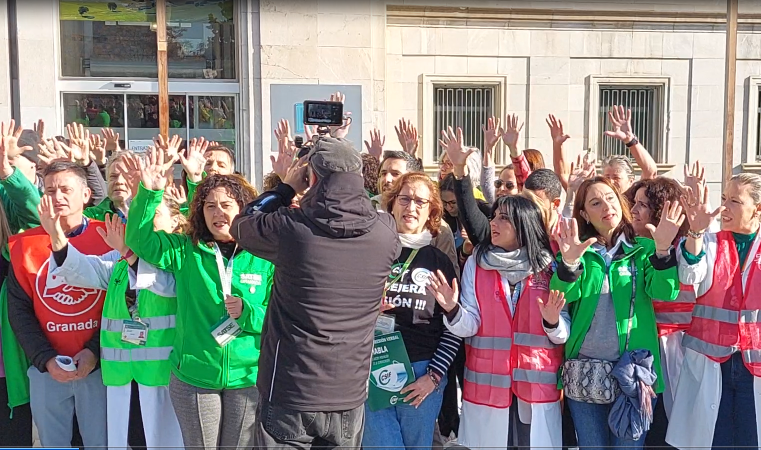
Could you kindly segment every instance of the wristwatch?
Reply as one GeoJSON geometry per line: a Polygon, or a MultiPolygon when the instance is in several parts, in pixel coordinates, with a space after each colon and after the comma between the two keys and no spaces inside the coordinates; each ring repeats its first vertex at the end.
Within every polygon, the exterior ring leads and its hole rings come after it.
{"type": "Polygon", "coordinates": [[[633,136],[632,140],[625,144],[626,147],[629,148],[639,144],[638,138],[635,136],[633,136]]]}

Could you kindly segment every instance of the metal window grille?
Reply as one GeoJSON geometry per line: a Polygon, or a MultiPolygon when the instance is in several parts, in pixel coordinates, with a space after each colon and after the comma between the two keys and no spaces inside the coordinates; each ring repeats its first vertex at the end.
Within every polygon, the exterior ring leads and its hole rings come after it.
{"type": "MultiPolygon", "coordinates": [[[[483,150],[483,137],[482,126],[486,124],[489,118],[495,114],[495,86],[465,86],[439,85],[434,87],[434,124],[433,135],[434,148],[432,153],[435,161],[440,161],[443,151],[438,143],[442,133],[449,125],[454,129],[461,127],[463,131],[463,139],[465,145],[477,147],[479,150],[483,150]]],[[[499,152],[495,153],[496,164],[501,164],[499,152]]]]}
{"type": "Polygon", "coordinates": [[[607,137],[603,133],[611,128],[608,118],[608,113],[613,105],[621,105],[632,110],[632,127],[639,140],[651,154],[657,163],[663,163],[662,153],[661,130],[662,125],[660,116],[661,88],[657,86],[622,86],[600,86],[599,127],[601,135],[598,149],[600,160],[612,155],[624,155],[631,157],[629,149],[625,147],[624,143],[611,137],[607,137]]]}

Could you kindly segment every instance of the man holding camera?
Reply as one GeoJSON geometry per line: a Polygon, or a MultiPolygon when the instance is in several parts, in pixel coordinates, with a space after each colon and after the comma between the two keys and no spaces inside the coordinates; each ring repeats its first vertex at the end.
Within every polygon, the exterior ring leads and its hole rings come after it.
{"type": "Polygon", "coordinates": [[[386,279],[401,248],[394,221],[390,215],[376,211],[365,193],[360,154],[346,140],[320,136],[307,156],[293,163],[281,184],[272,191],[264,193],[233,221],[231,233],[242,248],[276,265],[274,285],[263,329],[258,382],[260,396],[254,447],[304,447],[308,445],[361,447],[364,412],[375,324],[386,279]],[[307,191],[297,208],[289,208],[294,195],[307,191]]]}

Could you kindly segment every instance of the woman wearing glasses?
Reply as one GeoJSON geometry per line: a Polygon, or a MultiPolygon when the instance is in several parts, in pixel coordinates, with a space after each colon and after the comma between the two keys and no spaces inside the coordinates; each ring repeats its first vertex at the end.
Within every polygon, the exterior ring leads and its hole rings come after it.
{"type": "Polygon", "coordinates": [[[394,216],[403,249],[392,268],[382,309],[395,320],[395,330],[400,332],[415,375],[415,381],[401,390],[401,397],[395,406],[372,412],[366,404],[366,422],[362,445],[366,448],[430,447],[447,380],[446,374],[462,340],[445,329],[442,310],[433,295],[426,290],[431,276],[436,275],[451,285],[456,278],[452,264],[446,255],[431,245],[432,238],[439,233],[442,214],[442,205],[436,185],[424,173],[407,173],[400,177],[384,195],[387,211],[394,216]]]}

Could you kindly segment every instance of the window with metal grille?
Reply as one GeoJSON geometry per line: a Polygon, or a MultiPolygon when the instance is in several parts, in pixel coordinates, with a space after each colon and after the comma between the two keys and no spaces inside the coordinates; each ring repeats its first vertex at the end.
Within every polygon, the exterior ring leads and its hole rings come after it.
{"type": "MultiPolygon", "coordinates": [[[[461,127],[463,131],[463,140],[465,145],[477,147],[481,152],[483,148],[483,137],[482,126],[486,124],[489,118],[494,115],[496,86],[454,85],[434,85],[434,125],[433,129],[434,137],[433,161],[440,161],[443,151],[438,143],[442,133],[449,125],[454,129],[461,127]]],[[[499,152],[495,152],[495,164],[501,164],[499,152]]]]}
{"type": "Polygon", "coordinates": [[[612,155],[624,155],[631,157],[630,151],[621,141],[604,135],[604,131],[612,129],[608,119],[608,113],[613,105],[620,105],[632,110],[632,131],[653,157],[656,163],[663,163],[662,120],[661,116],[662,92],[661,86],[646,86],[620,85],[610,86],[600,85],[599,128],[601,135],[598,152],[600,160],[612,155]]]}

